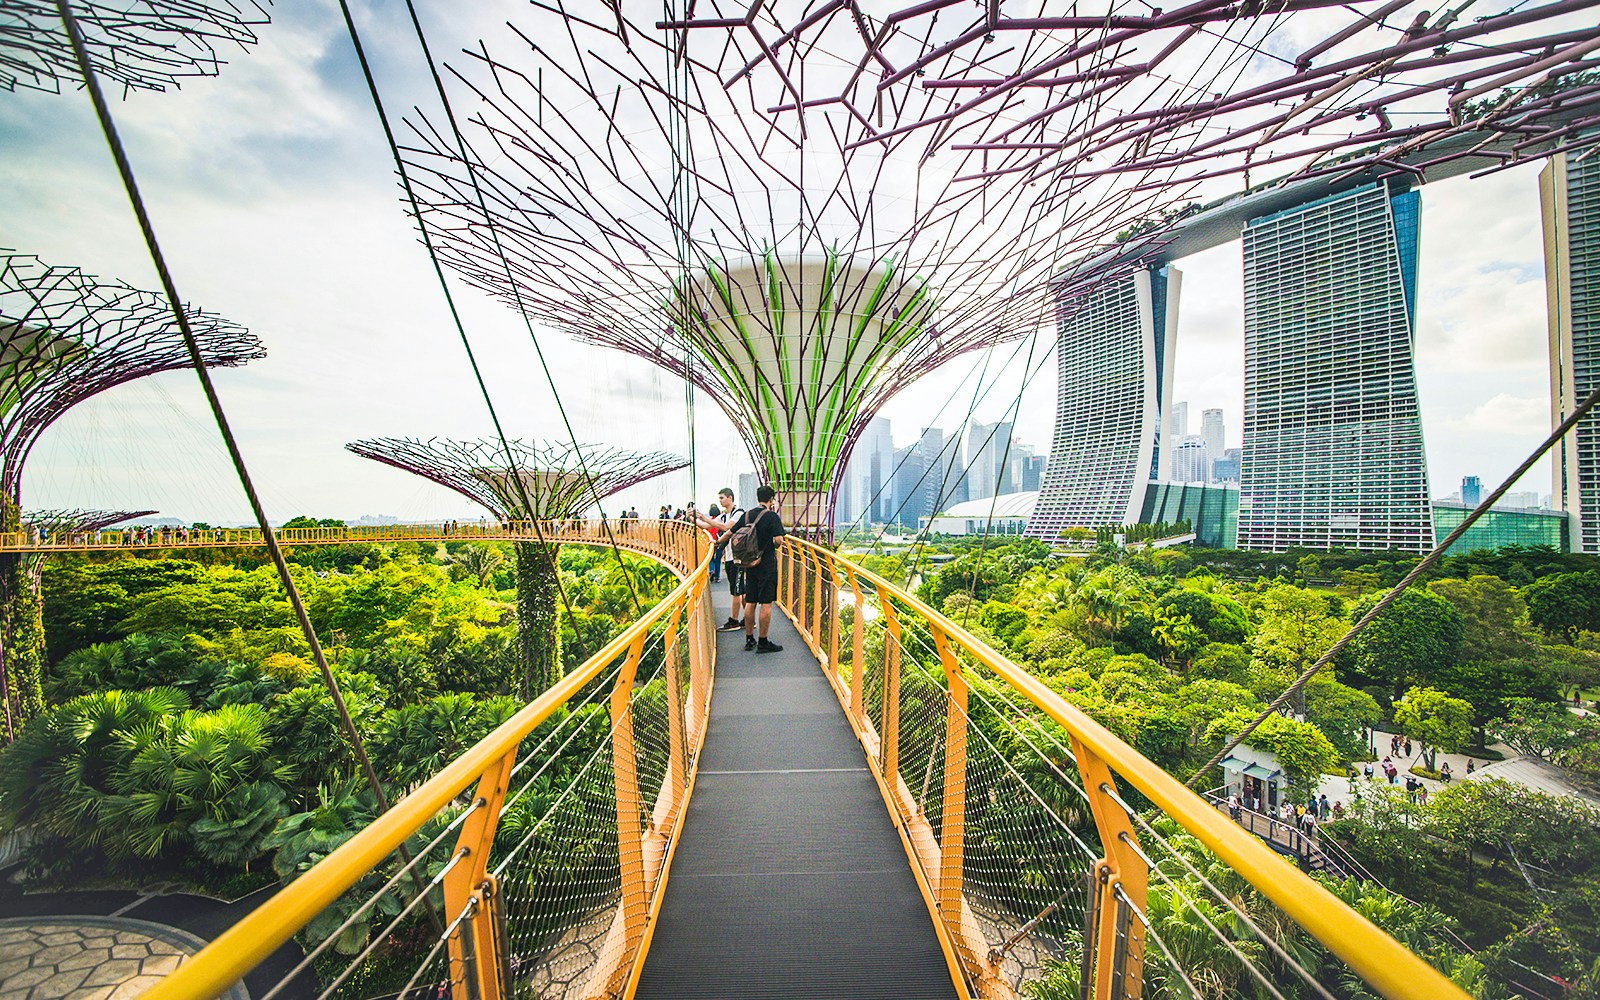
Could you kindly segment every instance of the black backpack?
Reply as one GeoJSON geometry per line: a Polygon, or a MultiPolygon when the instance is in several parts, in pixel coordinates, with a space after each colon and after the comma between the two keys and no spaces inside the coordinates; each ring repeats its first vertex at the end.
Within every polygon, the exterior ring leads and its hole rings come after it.
{"type": "Polygon", "coordinates": [[[761,551],[756,526],[769,511],[763,509],[753,521],[746,511],[745,523],[731,534],[727,548],[727,559],[735,565],[744,568],[752,568],[761,562],[761,551]]]}

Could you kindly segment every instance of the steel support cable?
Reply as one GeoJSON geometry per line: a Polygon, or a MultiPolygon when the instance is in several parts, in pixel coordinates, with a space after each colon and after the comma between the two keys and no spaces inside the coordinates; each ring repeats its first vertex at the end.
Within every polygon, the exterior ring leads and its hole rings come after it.
{"type": "MultiPolygon", "coordinates": [[[[976,584],[981,571],[983,557],[986,552],[988,539],[992,531],[994,514],[998,504],[999,488],[1006,475],[1005,465],[1008,460],[1014,434],[1008,432],[1006,444],[997,470],[993,496],[976,560],[974,564],[968,595],[968,603],[963,609],[962,626],[966,625],[970,617],[972,605],[975,601],[976,584]]],[[[1012,431],[1014,429],[1022,398],[1027,386],[1026,382],[1019,389],[1012,406],[1012,431]]],[[[1031,364],[1037,337],[1031,337],[1029,341],[1029,352],[1024,366],[1031,364]]],[[[990,439],[991,443],[995,432],[991,432],[990,439]]]]}
{"type": "MultiPolygon", "coordinates": [[[[610,741],[601,741],[583,766],[575,775],[573,779],[529,831],[525,837],[510,849],[492,873],[497,877],[501,877],[511,863],[520,852],[556,813],[558,806],[569,796],[602,753],[611,749],[610,741]]],[[[659,671],[647,681],[634,687],[636,692],[651,683],[659,676],[659,671]]],[[[614,733],[616,726],[614,721],[607,730],[608,734],[614,733]]]]}
{"type": "MultiPolygon", "coordinates": [[[[1127,845],[1144,863],[1148,869],[1155,873],[1155,877],[1160,878],[1173,893],[1200,921],[1214,938],[1218,939],[1227,950],[1251,975],[1276,1000],[1286,1000],[1282,993],[1253,962],[1238,947],[1237,942],[1222,932],[1222,928],[1212,922],[1194,900],[1162,868],[1145,853],[1133,839],[1125,834],[1117,834],[1117,838],[1127,845]]],[[[1302,976],[1307,976],[1307,981],[1310,981],[1308,973],[1301,969],[1302,976]]],[[[1324,989],[1322,995],[1328,995],[1324,989]]],[[[1179,908],[1174,906],[1174,910],[1179,908]]]]}
{"type": "MultiPolygon", "coordinates": [[[[1079,782],[1075,781],[1059,768],[1049,755],[1040,750],[1006,715],[998,710],[982,689],[974,681],[985,685],[991,692],[998,693],[990,682],[977,676],[971,676],[969,680],[969,692],[976,694],[1001,722],[1029,747],[1062,781],[1078,792],[1087,805],[1090,801],[1088,793],[1079,782]]],[[[1022,716],[1028,719],[1035,729],[1061,751],[1076,765],[1078,757],[1068,748],[1063,746],[1029,716],[1022,716]]],[[[963,712],[970,722],[970,714],[963,712]]]]}
{"type": "Polygon", "coordinates": [[[459,814],[437,835],[334,930],[328,934],[320,944],[305,955],[261,1000],[272,1000],[319,956],[335,944],[342,933],[360,919],[386,894],[423,859],[429,856],[438,845],[473,813],[487,805],[483,797],[477,797],[470,806],[459,814]]]}
{"type": "MultiPolygon", "coordinates": [[[[394,135],[347,0],[338,0],[351,41],[414,218],[466,356],[507,460],[508,477],[516,484],[526,512],[533,524],[536,540],[547,547],[535,510],[529,502],[522,476],[517,473],[516,459],[502,425],[461,319],[427,228],[423,221],[420,206],[403,164],[394,135]]],[[[587,652],[581,639],[582,634],[565,593],[557,563],[555,577],[558,594],[583,652],[587,652]]]]}
{"type": "Polygon", "coordinates": [[[262,535],[264,543],[339,716],[341,726],[380,808],[386,812],[390,806],[308,615],[258,495],[219,398],[162,251],[128,159],[97,78],[89,60],[82,32],[67,0],[56,0],[57,9],[66,29],[77,62],[144,239],[211,412],[262,535]]]}
{"type": "MultiPolygon", "coordinates": [[[[534,756],[542,751],[567,723],[576,717],[569,706],[569,714],[560,721],[543,740],[520,759],[516,764],[508,777],[515,778],[532,760],[534,756]]],[[[599,678],[600,683],[596,685],[595,694],[581,704],[587,706],[597,704],[601,693],[619,673],[622,665],[620,663],[603,678],[599,678]]],[[[570,733],[568,739],[550,755],[533,777],[537,777],[572,739],[570,733]]]]}
{"type": "MultiPolygon", "coordinates": [[[[1326,1000],[1336,999],[1292,957],[1287,952],[1275,938],[1267,934],[1247,912],[1229,896],[1216,887],[1212,881],[1164,836],[1157,831],[1143,816],[1131,810],[1125,802],[1113,794],[1113,798],[1121,805],[1133,821],[1137,823],[1167,850],[1186,870],[1197,878],[1208,890],[1225,904],[1276,956],[1293,970],[1316,992],[1326,1000]]],[[[1152,868],[1156,867],[1136,844],[1130,844],[1152,868]]]]}
{"type": "MultiPolygon", "coordinates": [[[[419,980],[441,950],[455,934],[462,922],[472,916],[474,907],[470,900],[468,905],[438,936],[433,945],[420,962],[417,970],[395,996],[397,1000],[403,1000],[417,984],[419,980]]],[[[449,975],[447,970],[447,985],[449,975]]]]}
{"type": "Polygon", "coordinates": [[[1114,894],[1142,924],[1148,936],[1154,940],[1165,957],[1169,965],[1182,981],[1192,1000],[1201,1000],[1201,995],[1191,979],[1183,969],[1161,936],[1155,929],[1145,913],[1128,898],[1120,883],[1113,887],[1114,894]]]}
{"type": "Polygon", "coordinates": [[[1238,734],[1229,741],[1184,784],[1192,789],[1204,776],[1269,718],[1276,714],[1300,692],[1315,674],[1328,664],[1379,615],[1399,598],[1407,588],[1440,560],[1445,552],[1469,529],[1552,447],[1568,433],[1600,403],[1600,388],[1597,388],[1492,492],[1454,529],[1320,657],[1238,734]]]}
{"type": "MultiPolygon", "coordinates": [[[[487,205],[477,173],[468,154],[468,145],[460,129],[412,0],[406,0],[407,10],[459,152],[496,253],[501,263],[516,310],[523,320],[545,378],[578,461],[580,472],[593,495],[597,493],[580,445],[549,367],[531,318],[525,306],[511,265],[500,238],[499,229],[487,205]]],[[[596,495],[596,502],[602,515],[602,524],[618,563],[622,567],[636,615],[643,613],[632,573],[623,561],[620,549],[604,516],[603,499],[596,495]]],[[[396,144],[385,119],[385,132],[402,178],[407,176],[396,144]]],[[[423,231],[431,256],[433,251],[420,210],[411,196],[419,230],[423,231]]],[[[348,14],[347,0],[340,0],[354,41],[356,30],[348,14]]],[[[520,482],[520,476],[518,489],[526,506],[528,502],[525,488],[520,482]]],[[[497,419],[496,427],[505,441],[497,419]]],[[[510,455],[509,444],[506,445],[509,460],[510,455]]],[[[408,197],[411,189],[407,180],[408,197]]]]}
{"type": "Polygon", "coordinates": [[[427,894],[437,888],[461,860],[469,856],[470,850],[464,846],[454,851],[449,859],[416,897],[407,904],[382,930],[375,934],[363,949],[353,957],[344,970],[318,995],[317,1000],[327,1000],[354,972],[358,966],[378,948],[386,943],[390,934],[427,898],[427,894]]]}

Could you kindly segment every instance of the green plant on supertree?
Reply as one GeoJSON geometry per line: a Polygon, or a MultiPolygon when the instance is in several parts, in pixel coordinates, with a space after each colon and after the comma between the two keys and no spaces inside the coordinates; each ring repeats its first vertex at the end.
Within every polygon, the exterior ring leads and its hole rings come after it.
{"type": "Polygon", "coordinates": [[[427,478],[477,502],[503,522],[528,522],[526,539],[513,542],[518,655],[523,670],[519,694],[532,699],[564,676],[559,615],[561,602],[557,543],[545,537],[539,522],[565,521],[599,504],[605,497],[666,472],[688,466],[687,459],[661,452],[645,453],[564,442],[531,443],[522,441],[377,438],[347,444],[353,453],[427,478]]]}
{"type": "MultiPolygon", "coordinates": [[[[145,376],[192,367],[193,360],[170,307],[162,296],[91,276],[77,268],[46,265],[34,256],[0,251],[0,532],[17,533],[23,531],[22,486],[25,461],[45,430],[72,407],[108,389],[145,376]]],[[[40,687],[44,648],[36,558],[24,553],[0,553],[0,725],[7,739],[44,704],[40,687]]],[[[208,367],[233,367],[264,356],[261,342],[244,328],[201,310],[184,306],[203,363],[208,367]]]]}

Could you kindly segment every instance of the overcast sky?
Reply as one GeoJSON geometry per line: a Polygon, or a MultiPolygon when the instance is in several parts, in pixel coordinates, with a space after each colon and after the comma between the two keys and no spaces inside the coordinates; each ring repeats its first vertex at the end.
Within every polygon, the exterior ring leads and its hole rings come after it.
{"type": "MultiPolygon", "coordinates": [[[[491,432],[488,416],[429,264],[403,214],[390,158],[333,5],[310,2],[277,5],[257,47],[233,55],[219,78],[191,81],[174,93],[133,95],[112,106],[180,291],[187,300],[246,325],[266,342],[268,358],[215,378],[270,516],[476,517],[478,512],[452,493],[343,451],[346,441],[376,435],[481,437],[491,432]]],[[[1548,366],[1535,166],[1475,180],[1460,178],[1423,189],[1418,354],[1421,400],[1434,496],[1450,494],[1468,473],[1497,484],[1548,431],[1548,366]]],[[[24,499],[27,507],[153,507],[182,520],[243,521],[249,513],[191,374],[175,373],[118,388],[75,409],[48,431],[29,463],[24,499]]],[[[159,287],[85,94],[0,93],[0,245],[153,290],[159,287]]],[[[572,430],[581,441],[689,452],[689,398],[682,383],[627,355],[536,330],[572,430]]],[[[1016,439],[1046,451],[1053,423],[1056,370],[1048,334],[967,356],[904,391],[884,411],[902,445],[929,422],[953,430],[970,410],[979,421],[1017,418],[1016,439]]],[[[1242,297],[1238,243],[1185,260],[1175,398],[1189,401],[1193,432],[1205,407],[1224,409],[1230,446],[1239,443],[1242,408],[1242,297]]],[[[563,438],[568,435],[524,324],[509,310],[458,284],[453,288],[499,415],[513,436],[563,438]]],[[[382,2],[361,19],[393,115],[424,96],[401,7],[382,2]]],[[[704,503],[749,464],[714,402],[694,399],[694,492],[704,503]]],[[[691,475],[667,476],[620,498],[646,508],[690,498],[691,475]]],[[[453,53],[479,28],[454,15],[437,31],[436,52],[453,53]]],[[[1549,493],[1549,475],[1542,464],[1517,488],[1549,493]]]]}

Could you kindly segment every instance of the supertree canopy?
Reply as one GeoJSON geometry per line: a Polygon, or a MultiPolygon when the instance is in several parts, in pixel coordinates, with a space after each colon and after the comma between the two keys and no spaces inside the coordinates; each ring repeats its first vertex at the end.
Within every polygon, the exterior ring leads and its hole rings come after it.
{"type": "MultiPolygon", "coordinates": [[[[0,251],[0,494],[18,502],[25,459],[43,431],[71,407],[112,387],[153,374],[192,367],[191,360],[170,308],[162,296],[91,276],[77,268],[49,266],[28,255],[0,251]]],[[[234,367],[265,356],[260,339],[236,323],[190,307],[185,310],[207,367],[234,367]]]]}
{"type": "MultiPolygon", "coordinates": [[[[230,0],[134,0],[118,3],[76,0],[71,7],[82,31],[92,67],[101,78],[124,89],[163,91],[185,77],[216,76],[222,63],[218,48],[245,48],[256,43],[255,29],[269,21],[266,11],[257,3],[235,3],[230,0]]],[[[13,91],[20,87],[59,94],[64,82],[70,87],[81,85],[81,75],[57,6],[52,0],[11,0],[0,14],[0,89],[13,91]]]]}
{"type": "MultiPolygon", "coordinates": [[[[0,531],[18,531],[22,525],[20,503],[25,462],[42,433],[71,407],[107,389],[148,375],[191,367],[191,358],[166,300],[161,296],[90,276],[75,268],[46,266],[33,256],[0,251],[0,531]]],[[[23,557],[0,553],[0,658],[8,707],[20,722],[41,708],[39,681],[43,659],[43,633],[38,591],[23,557]]],[[[207,366],[236,366],[265,355],[259,339],[238,325],[192,308],[186,312],[207,366]]]]}
{"type": "Polygon", "coordinates": [[[1600,40],[1589,3],[1570,0],[1467,16],[1405,3],[1199,1],[1168,11],[1131,3],[1068,5],[931,0],[897,9],[843,0],[755,0],[595,5],[539,0],[453,68],[455,113],[443,122],[419,117],[405,157],[439,255],[463,275],[536,321],[651,360],[707,391],[729,414],[794,520],[823,523],[837,471],[870,418],[901,386],[961,353],[1039,329],[1058,300],[1052,279],[1140,234],[1149,242],[1191,197],[1223,195],[1263,167],[1287,179],[1352,170],[1420,171],[1445,158],[1489,169],[1577,141],[1593,117],[1600,88],[1585,71],[1600,40]]]}
{"type": "MultiPolygon", "coordinates": [[[[565,443],[542,443],[401,438],[379,438],[352,442],[345,447],[356,454],[419,475],[468,497],[504,521],[569,519],[620,490],[690,464],[684,458],[661,452],[641,453],[619,448],[601,448],[565,443]]],[[[513,543],[517,589],[517,645],[522,674],[520,694],[532,698],[563,676],[558,609],[561,603],[557,547],[535,526],[529,527],[527,540],[513,543]]]]}

